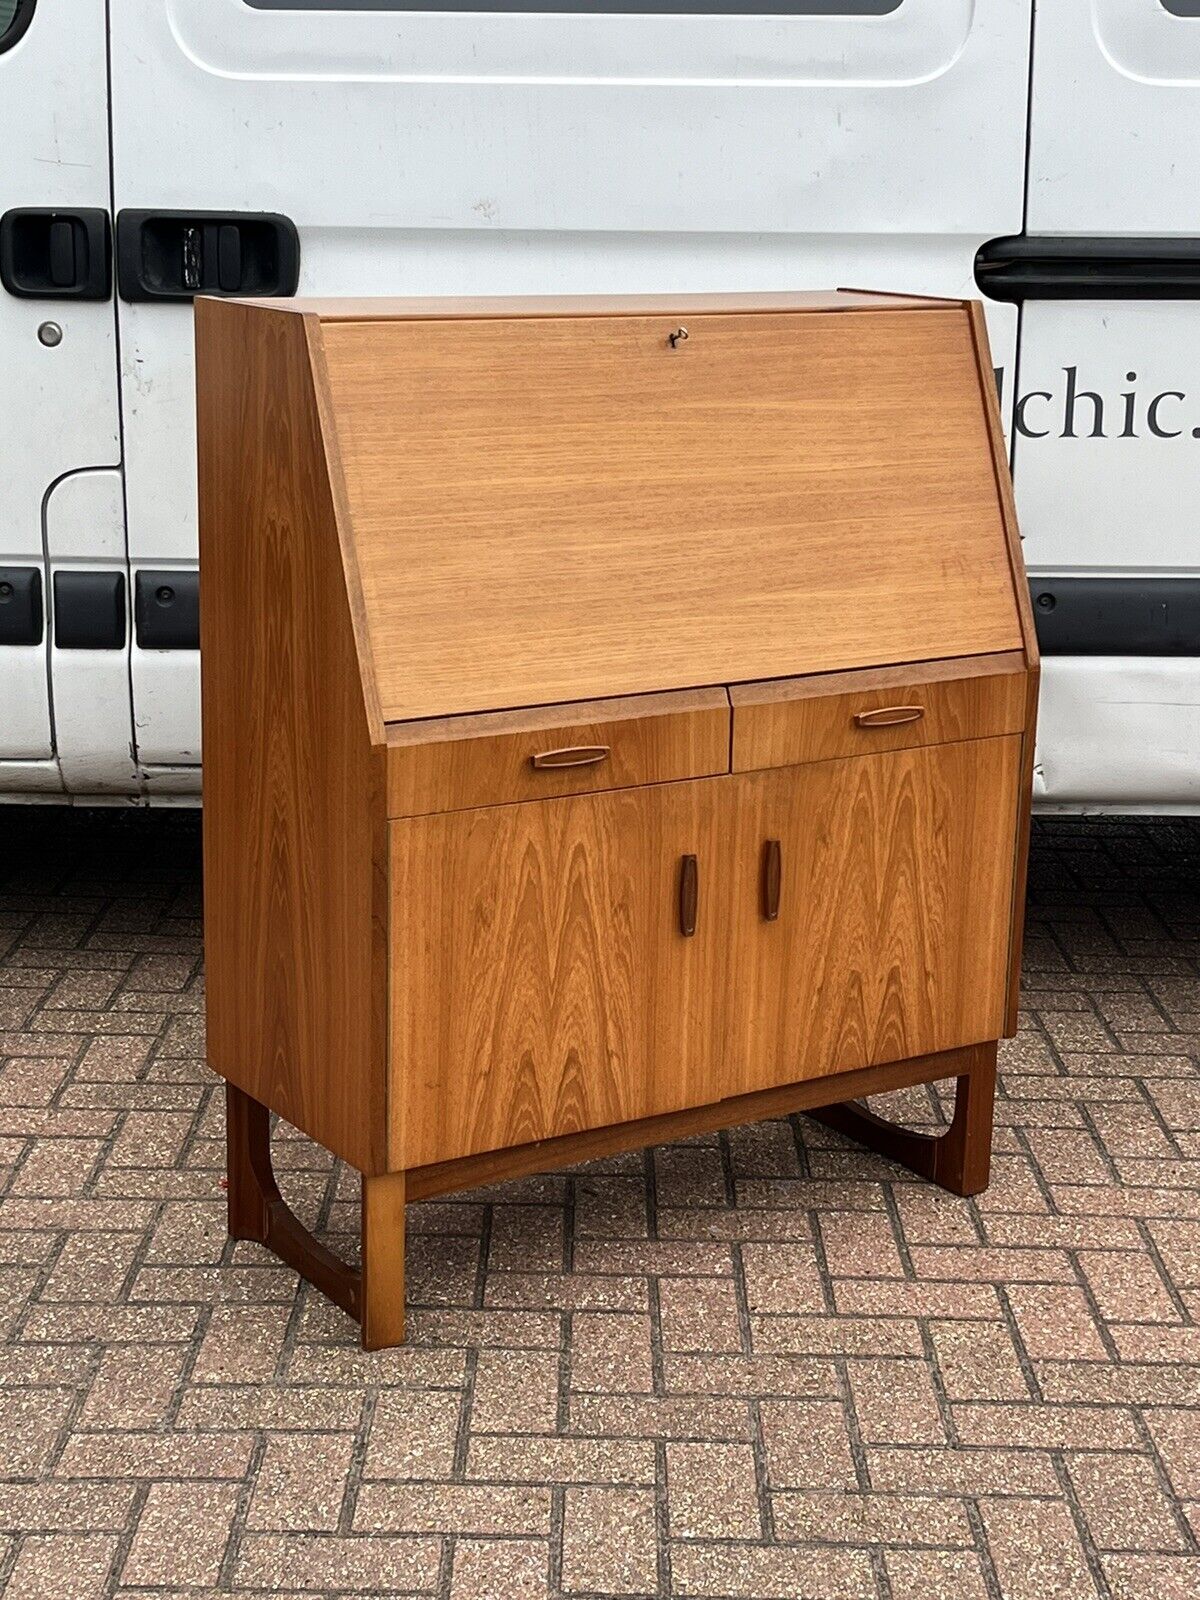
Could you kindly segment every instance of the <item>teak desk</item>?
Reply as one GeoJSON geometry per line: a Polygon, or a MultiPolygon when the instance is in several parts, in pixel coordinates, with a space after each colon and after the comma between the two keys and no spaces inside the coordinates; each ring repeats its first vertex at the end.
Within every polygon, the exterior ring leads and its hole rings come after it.
{"type": "Polygon", "coordinates": [[[368,1348],[404,1339],[404,1201],[751,1119],[807,1110],[961,1194],[987,1185],[996,1040],[1014,1028],[1037,678],[1035,641],[980,307],[973,304],[841,291],[837,294],[607,300],[197,302],[209,1059],[228,1085],[229,1224],[233,1235],[262,1241],[358,1318],[368,1348]],[[269,1107],[362,1172],[362,1269],[340,1263],[288,1211],[271,1176],[269,1107]],[[880,1090],[956,1077],[954,1121],[937,1139],[897,1129],[852,1102],[880,1090]]]}

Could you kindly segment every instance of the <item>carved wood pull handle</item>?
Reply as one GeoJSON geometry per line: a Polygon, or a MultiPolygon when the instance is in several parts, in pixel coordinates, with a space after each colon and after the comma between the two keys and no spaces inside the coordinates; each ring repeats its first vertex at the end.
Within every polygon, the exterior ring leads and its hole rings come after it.
{"type": "Polygon", "coordinates": [[[578,747],[565,747],[535,754],[530,757],[530,765],[537,770],[581,767],[597,765],[605,761],[610,753],[610,746],[580,746],[578,747]]]}
{"type": "Polygon", "coordinates": [[[767,921],[777,920],[780,907],[782,868],[781,847],[780,840],[770,839],[764,842],[762,865],[762,916],[767,921]]]}
{"type": "Polygon", "coordinates": [[[681,857],[679,884],[679,922],[681,934],[686,937],[694,936],[696,930],[698,899],[698,862],[695,854],[686,854],[681,857]]]}
{"type": "Polygon", "coordinates": [[[917,705],[898,705],[878,708],[854,714],[854,722],[861,727],[871,727],[888,726],[915,721],[923,717],[925,707],[917,705]]]}

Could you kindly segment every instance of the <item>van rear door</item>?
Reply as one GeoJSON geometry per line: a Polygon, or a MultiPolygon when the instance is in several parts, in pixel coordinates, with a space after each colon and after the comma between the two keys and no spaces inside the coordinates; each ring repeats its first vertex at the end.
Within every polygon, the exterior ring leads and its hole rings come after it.
{"type": "Polygon", "coordinates": [[[1068,804],[1163,809],[1200,803],[1200,242],[1196,216],[1196,133],[1200,125],[1200,0],[1058,0],[1035,9],[1027,238],[985,252],[979,280],[1020,303],[1020,403],[1013,435],[1017,497],[1045,655],[1040,723],[1038,791],[1043,798],[1068,804]]]}
{"type": "MultiPolygon", "coordinates": [[[[618,0],[599,9],[572,1],[534,10],[497,0],[458,12],[441,0],[126,0],[111,10],[114,179],[122,273],[120,315],[130,551],[136,588],[172,588],[172,573],[191,583],[196,560],[191,312],[184,278],[224,292],[263,284],[274,246],[266,232],[254,267],[253,229],[296,225],[301,293],[452,294],[722,290],[849,285],[971,294],[973,253],[986,237],[1019,227],[1023,207],[1029,0],[764,0],[618,0]]],[[[196,654],[185,647],[146,649],[139,633],[132,656],[137,742],[150,789],[186,782],[185,765],[199,760],[196,654]]],[[[1016,315],[1000,307],[993,324],[1001,362],[1015,335],[1016,315]]]]}
{"type": "Polygon", "coordinates": [[[116,346],[109,239],[110,188],[104,6],[73,6],[69,18],[47,0],[0,0],[0,409],[5,433],[0,449],[0,791],[55,792],[64,788],[128,788],[136,782],[130,751],[130,705],[125,630],[125,552],[120,490],[116,346]],[[114,512],[103,529],[89,516],[81,528],[74,515],[94,499],[92,479],[98,472],[114,512]],[[73,644],[99,623],[94,595],[106,592],[104,650],[73,644]]]}

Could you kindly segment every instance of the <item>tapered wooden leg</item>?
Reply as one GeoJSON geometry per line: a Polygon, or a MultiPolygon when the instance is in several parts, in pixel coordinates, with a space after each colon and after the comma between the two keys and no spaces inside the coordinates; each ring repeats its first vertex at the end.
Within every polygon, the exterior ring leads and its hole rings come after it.
{"type": "Polygon", "coordinates": [[[365,1350],[376,1350],[403,1344],[405,1336],[405,1173],[397,1172],[362,1178],[362,1343],[365,1350]]]}
{"type": "Polygon", "coordinates": [[[270,1125],[268,1109],[230,1083],[226,1083],[226,1105],[228,1196],[228,1224],[231,1237],[259,1241],[356,1319],[362,1321],[362,1275],[341,1260],[300,1223],[281,1196],[273,1174],[269,1139],[270,1125]]]}
{"type": "Polygon", "coordinates": [[[269,1147],[269,1112],[265,1107],[227,1082],[226,1095],[228,1230],[232,1238],[266,1242],[269,1230],[269,1205],[281,1198],[274,1180],[269,1147]]]}
{"type": "Polygon", "coordinates": [[[969,1071],[957,1078],[953,1119],[944,1134],[932,1135],[911,1131],[873,1113],[862,1102],[845,1102],[808,1113],[812,1117],[958,1195],[973,1195],[985,1189],[989,1181],[997,1046],[994,1041],[974,1047],[969,1071]]]}

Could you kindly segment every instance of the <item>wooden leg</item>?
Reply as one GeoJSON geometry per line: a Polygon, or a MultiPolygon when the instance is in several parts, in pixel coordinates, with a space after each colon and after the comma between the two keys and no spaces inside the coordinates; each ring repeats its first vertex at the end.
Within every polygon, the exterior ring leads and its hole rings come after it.
{"type": "Polygon", "coordinates": [[[377,1349],[404,1341],[404,1177],[402,1173],[363,1179],[363,1271],[356,1270],[336,1256],[299,1222],[280,1194],[273,1172],[269,1140],[270,1123],[268,1109],[229,1083],[226,1087],[229,1233],[235,1238],[254,1240],[264,1245],[362,1324],[364,1346],[377,1349]]]}
{"type": "Polygon", "coordinates": [[[269,1205],[281,1198],[274,1180],[269,1147],[269,1112],[265,1107],[227,1082],[226,1088],[227,1183],[228,1195],[228,1231],[232,1238],[266,1242],[269,1231],[269,1205]]]}
{"type": "Polygon", "coordinates": [[[931,1135],[910,1131],[870,1111],[863,1103],[850,1101],[808,1112],[812,1117],[958,1195],[973,1195],[985,1189],[989,1181],[997,1046],[994,1041],[973,1048],[969,1069],[957,1078],[953,1119],[943,1135],[931,1135]]]}
{"type": "Polygon", "coordinates": [[[362,1343],[365,1350],[376,1350],[404,1344],[405,1333],[405,1173],[397,1172],[362,1178],[362,1343]]]}

